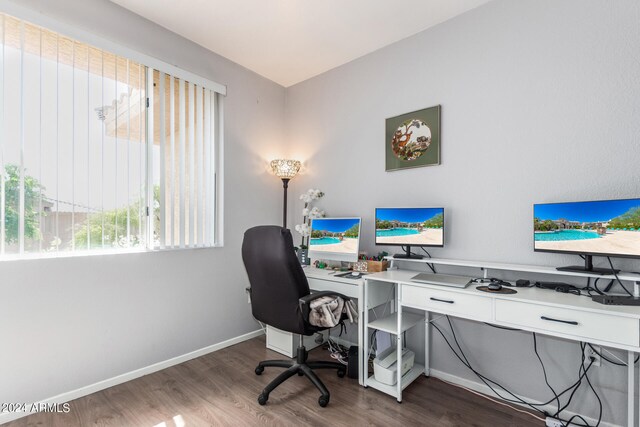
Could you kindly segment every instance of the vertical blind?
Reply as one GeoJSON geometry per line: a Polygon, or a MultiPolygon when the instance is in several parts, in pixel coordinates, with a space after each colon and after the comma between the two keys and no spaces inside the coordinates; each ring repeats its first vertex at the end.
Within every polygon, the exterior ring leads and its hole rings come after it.
{"type": "Polygon", "coordinates": [[[153,113],[154,145],[158,146],[158,167],[152,167],[159,172],[154,178],[154,187],[158,188],[156,199],[158,231],[154,244],[160,248],[173,247],[193,247],[212,246],[216,241],[216,194],[218,170],[218,144],[216,144],[218,108],[218,94],[214,91],[157,70],[148,69],[153,82],[153,113]]]}
{"type": "Polygon", "coordinates": [[[213,90],[164,73],[136,62],[7,15],[0,13],[0,172],[0,257],[108,249],[193,247],[219,244],[219,196],[221,160],[220,94],[213,90]]]}

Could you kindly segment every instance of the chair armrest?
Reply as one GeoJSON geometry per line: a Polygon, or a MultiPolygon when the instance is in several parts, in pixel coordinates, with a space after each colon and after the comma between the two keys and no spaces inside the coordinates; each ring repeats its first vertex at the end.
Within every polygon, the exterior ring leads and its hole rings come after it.
{"type": "Polygon", "coordinates": [[[345,301],[351,300],[351,298],[340,293],[333,291],[318,291],[320,292],[315,292],[300,298],[299,301],[299,305],[302,313],[305,320],[309,318],[310,308],[310,303],[314,300],[326,296],[336,296],[340,297],[345,301]]]}

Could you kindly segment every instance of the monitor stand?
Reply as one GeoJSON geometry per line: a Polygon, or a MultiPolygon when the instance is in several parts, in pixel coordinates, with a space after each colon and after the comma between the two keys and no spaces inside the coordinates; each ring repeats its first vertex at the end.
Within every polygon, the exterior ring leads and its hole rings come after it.
{"type": "Polygon", "coordinates": [[[411,251],[411,246],[406,245],[406,249],[404,254],[394,254],[393,257],[395,259],[422,259],[425,257],[424,256],[417,254],[412,254],[411,251]]]}
{"type": "Polygon", "coordinates": [[[585,255],[585,262],[584,266],[571,266],[557,267],[556,270],[561,271],[577,272],[598,274],[601,275],[612,275],[615,271],[616,275],[620,270],[613,270],[609,268],[601,268],[593,267],[593,261],[591,255],[585,255]]]}

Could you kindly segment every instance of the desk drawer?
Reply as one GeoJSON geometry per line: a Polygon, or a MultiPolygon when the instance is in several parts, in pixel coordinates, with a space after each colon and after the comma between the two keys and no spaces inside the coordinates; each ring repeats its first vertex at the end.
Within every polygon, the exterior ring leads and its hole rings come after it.
{"type": "Polygon", "coordinates": [[[550,333],[557,333],[575,336],[579,340],[597,340],[638,347],[640,338],[640,324],[637,319],[607,314],[528,303],[500,300],[496,300],[496,321],[550,333]]]}
{"type": "Polygon", "coordinates": [[[355,299],[357,300],[359,296],[359,281],[354,280],[353,284],[321,279],[313,278],[307,278],[309,286],[312,291],[334,291],[355,299]]]}
{"type": "Polygon", "coordinates": [[[486,297],[452,292],[445,290],[435,290],[430,288],[408,285],[402,285],[402,304],[440,313],[451,314],[475,320],[486,321],[491,321],[492,317],[492,306],[491,299],[486,297]]]}

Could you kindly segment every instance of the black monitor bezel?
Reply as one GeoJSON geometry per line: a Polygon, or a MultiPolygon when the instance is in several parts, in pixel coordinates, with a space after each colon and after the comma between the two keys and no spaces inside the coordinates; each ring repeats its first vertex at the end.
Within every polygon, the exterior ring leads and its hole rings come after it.
{"type": "Polygon", "coordinates": [[[534,252],[555,253],[573,255],[583,255],[620,258],[640,259],[640,255],[624,254],[600,252],[592,252],[546,249],[537,249],[535,245],[535,230],[533,226],[533,222],[535,218],[535,210],[536,206],[544,205],[565,204],[577,203],[594,202],[626,201],[631,200],[636,200],[640,201],[640,198],[625,198],[623,199],[614,199],[592,200],[587,200],[566,202],[534,203],[532,206],[532,215],[531,219],[532,235],[532,243],[534,252]]]}
{"type": "Polygon", "coordinates": [[[446,222],[445,207],[422,207],[376,207],[374,213],[374,219],[373,223],[374,229],[374,241],[376,246],[395,246],[402,247],[406,246],[417,247],[444,247],[445,243],[445,234],[446,222]],[[443,228],[442,226],[443,233],[442,244],[440,245],[433,244],[417,245],[413,243],[378,243],[377,238],[376,229],[377,211],[380,209],[441,209],[443,214],[443,228]]]}

